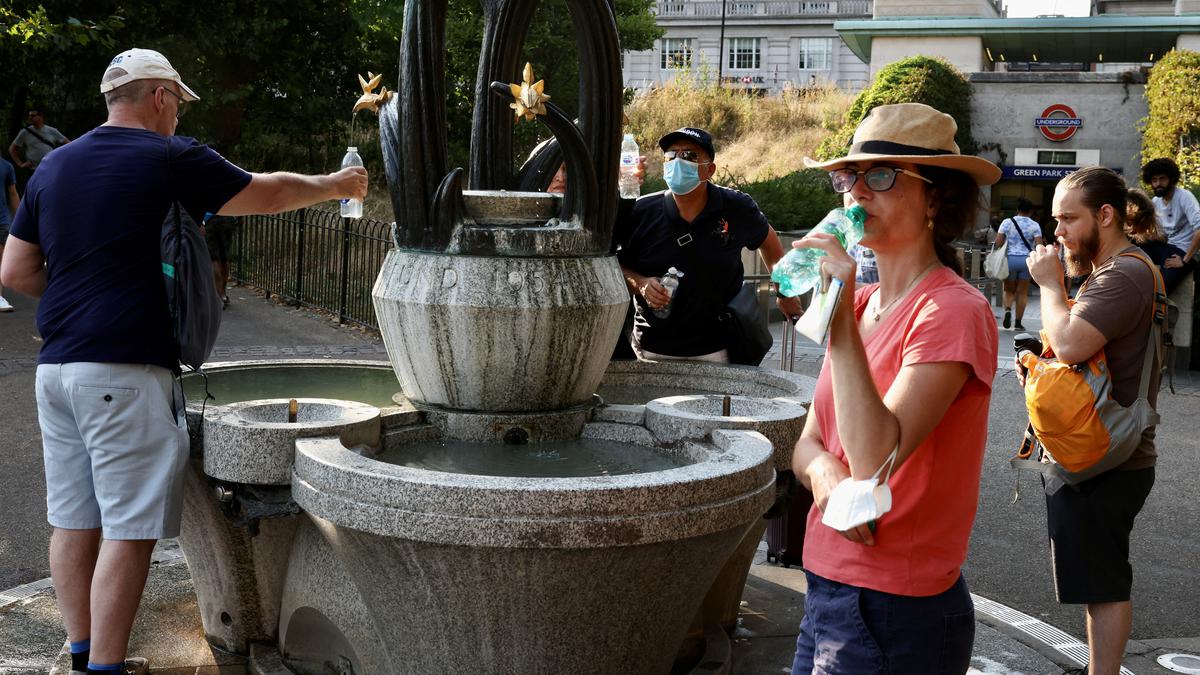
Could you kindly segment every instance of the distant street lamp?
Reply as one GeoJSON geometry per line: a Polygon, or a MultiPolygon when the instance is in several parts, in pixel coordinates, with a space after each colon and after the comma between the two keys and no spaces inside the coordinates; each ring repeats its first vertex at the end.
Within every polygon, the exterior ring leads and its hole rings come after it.
{"type": "Polygon", "coordinates": [[[727,0],[721,0],[722,7],[720,33],[718,49],[718,57],[719,61],[718,70],[718,82],[723,83],[724,48],[724,40],[726,17],[726,6],[727,0]]]}

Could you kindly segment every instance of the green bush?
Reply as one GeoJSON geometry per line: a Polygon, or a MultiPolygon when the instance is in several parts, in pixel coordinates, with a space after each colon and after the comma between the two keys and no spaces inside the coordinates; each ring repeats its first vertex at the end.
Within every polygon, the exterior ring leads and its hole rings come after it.
{"type": "Polygon", "coordinates": [[[850,145],[854,130],[872,109],[880,105],[903,103],[923,103],[952,116],[958,125],[956,140],[962,154],[975,154],[977,146],[971,134],[970,100],[972,88],[963,74],[945,60],[939,58],[916,56],[891,63],[878,72],[870,87],[863,91],[852,105],[841,127],[832,130],[832,134],[816,150],[819,159],[829,159],[845,155],[850,145]]]}
{"type": "Polygon", "coordinates": [[[1143,163],[1152,159],[1165,157],[1174,159],[1181,169],[1181,184],[1191,186],[1200,185],[1200,52],[1172,49],[1150,71],[1145,90],[1149,116],[1142,121],[1142,155],[1143,163]]]}
{"type": "Polygon", "coordinates": [[[777,231],[789,231],[812,228],[832,209],[842,205],[841,197],[832,191],[827,172],[819,169],[806,169],[778,177],[742,185],[738,187],[753,198],[777,231]]]}
{"type": "MultiPolygon", "coordinates": [[[[728,172],[718,172],[714,179],[715,184],[743,191],[752,197],[777,231],[805,230],[815,225],[832,209],[841,205],[841,197],[831,190],[827,172],[817,169],[806,169],[782,176],[750,182],[728,172]]],[[[661,176],[647,176],[642,188],[642,195],[667,189],[661,176]]]]}

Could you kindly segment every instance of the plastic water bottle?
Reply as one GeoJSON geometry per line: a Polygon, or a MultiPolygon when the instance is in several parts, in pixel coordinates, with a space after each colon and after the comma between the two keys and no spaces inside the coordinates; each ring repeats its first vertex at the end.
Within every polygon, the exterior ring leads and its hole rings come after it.
{"type": "MultiPolygon", "coordinates": [[[[361,218],[363,209],[362,201],[358,199],[345,198],[340,200],[340,216],[348,218],[361,218]]],[[[363,162],[357,151],[357,147],[349,146],[341,164],[342,169],[349,167],[360,167],[364,166],[363,162]]]]}
{"type": "Polygon", "coordinates": [[[661,278],[660,282],[666,290],[669,296],[668,302],[660,309],[653,310],[653,314],[659,318],[667,318],[670,314],[674,296],[679,286],[679,279],[685,274],[670,266],[666,275],[661,278]]]}
{"type": "Polygon", "coordinates": [[[640,184],[636,175],[639,163],[640,151],[633,134],[625,134],[621,147],[619,178],[619,189],[620,197],[624,199],[636,199],[640,193],[640,184]]]}
{"type": "MultiPolygon", "coordinates": [[[[779,293],[787,298],[803,294],[812,288],[819,286],[821,280],[819,258],[827,254],[822,250],[813,248],[792,248],[773,269],[771,279],[779,285],[779,293]]],[[[859,205],[855,205],[847,209],[838,208],[830,212],[812,231],[834,234],[843,247],[847,248],[859,242],[863,235],[867,212],[859,205]]]]}

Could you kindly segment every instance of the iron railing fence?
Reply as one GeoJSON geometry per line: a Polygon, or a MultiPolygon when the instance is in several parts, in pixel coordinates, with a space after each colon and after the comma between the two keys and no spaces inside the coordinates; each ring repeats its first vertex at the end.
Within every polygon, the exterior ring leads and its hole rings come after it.
{"type": "Polygon", "coordinates": [[[372,328],[378,327],[370,292],[391,242],[389,223],[372,219],[344,219],[335,213],[311,208],[276,215],[245,216],[235,238],[231,273],[235,281],[251,284],[292,303],[324,310],[336,315],[339,323],[350,322],[372,328]]]}

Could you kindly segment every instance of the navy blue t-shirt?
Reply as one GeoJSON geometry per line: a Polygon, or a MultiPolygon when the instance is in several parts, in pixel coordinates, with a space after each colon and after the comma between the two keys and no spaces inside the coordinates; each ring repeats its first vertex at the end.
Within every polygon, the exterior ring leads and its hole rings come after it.
{"type": "Polygon", "coordinates": [[[37,323],[43,342],[38,363],[104,362],[160,365],[178,371],[178,355],[168,314],[160,252],[161,229],[170,204],[177,199],[196,219],[206,211],[216,212],[247,185],[252,177],[203,144],[186,137],[167,137],[142,129],[102,126],[48,155],[31,178],[13,223],[11,235],[40,247],[47,260],[47,286],[38,306],[37,323]]]}
{"type": "Polygon", "coordinates": [[[725,349],[724,334],[716,318],[741,288],[744,276],[741,255],[743,248],[757,250],[767,236],[771,226],[750,195],[706,182],[707,200],[704,209],[690,224],[681,219],[674,200],[667,191],[643,196],[638,199],[629,218],[617,221],[613,241],[619,248],[617,255],[621,265],[643,276],[662,277],[671,266],[683,273],[667,319],[656,317],[643,298],[637,295],[637,318],[634,338],[641,348],[660,354],[683,357],[704,355],[725,349]],[[685,251],[683,246],[692,247],[692,252],[685,251]]]}

